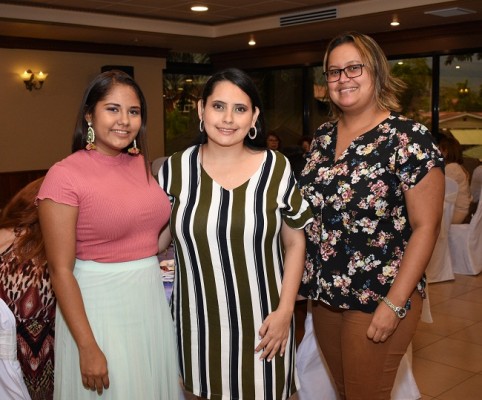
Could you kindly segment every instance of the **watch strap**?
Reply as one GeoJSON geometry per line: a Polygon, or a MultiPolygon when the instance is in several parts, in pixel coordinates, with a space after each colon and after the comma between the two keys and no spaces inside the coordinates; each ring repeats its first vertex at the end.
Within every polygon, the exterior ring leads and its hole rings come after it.
{"type": "Polygon", "coordinates": [[[401,319],[405,317],[407,310],[407,308],[405,307],[400,307],[396,306],[386,297],[381,297],[381,299],[388,307],[394,311],[397,316],[397,317],[401,319]]]}

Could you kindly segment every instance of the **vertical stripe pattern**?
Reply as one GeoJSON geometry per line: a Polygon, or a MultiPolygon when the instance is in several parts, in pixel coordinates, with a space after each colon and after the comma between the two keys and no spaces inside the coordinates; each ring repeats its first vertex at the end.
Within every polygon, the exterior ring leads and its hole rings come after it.
{"type": "Polygon", "coordinates": [[[308,204],[301,198],[288,162],[284,156],[276,152],[266,151],[263,163],[249,180],[233,190],[226,190],[210,178],[199,163],[199,146],[194,146],[169,158],[164,164],[159,175],[160,184],[169,195],[172,203],[171,229],[176,249],[176,274],[173,295],[172,311],[175,321],[180,367],[186,389],[199,396],[211,399],[265,399],[287,399],[295,390],[294,346],[293,326],[284,358],[277,356],[270,362],[260,361],[254,350],[259,342],[258,332],[264,319],[278,306],[283,276],[283,252],[280,236],[281,225],[284,220],[291,228],[302,229],[311,217],[308,204]]]}

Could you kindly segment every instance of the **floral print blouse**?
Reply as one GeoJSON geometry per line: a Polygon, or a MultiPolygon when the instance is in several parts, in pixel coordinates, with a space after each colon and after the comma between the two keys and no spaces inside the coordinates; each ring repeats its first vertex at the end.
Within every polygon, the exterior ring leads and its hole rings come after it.
{"type": "MultiPolygon", "coordinates": [[[[336,308],[373,312],[377,306],[379,297],[387,294],[397,274],[411,231],[403,193],[413,187],[434,167],[443,167],[443,158],[426,127],[392,111],[389,117],[373,129],[356,138],[336,161],[335,152],[337,133],[337,123],[328,122],[322,125],[315,134],[306,165],[301,175],[299,184],[303,195],[310,204],[314,215],[314,222],[305,228],[307,243],[307,257],[299,294],[309,298],[322,301],[336,308]]],[[[418,289],[424,297],[425,279],[418,283],[418,289]]]]}

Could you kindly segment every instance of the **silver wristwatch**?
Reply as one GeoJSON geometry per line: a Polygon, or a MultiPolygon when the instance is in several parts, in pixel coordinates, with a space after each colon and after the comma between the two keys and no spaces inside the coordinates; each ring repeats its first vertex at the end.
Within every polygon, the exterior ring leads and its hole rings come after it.
{"type": "Polygon", "coordinates": [[[396,306],[386,297],[381,297],[381,298],[386,305],[391,309],[394,311],[398,318],[402,319],[406,316],[407,310],[405,307],[400,307],[396,306]]]}

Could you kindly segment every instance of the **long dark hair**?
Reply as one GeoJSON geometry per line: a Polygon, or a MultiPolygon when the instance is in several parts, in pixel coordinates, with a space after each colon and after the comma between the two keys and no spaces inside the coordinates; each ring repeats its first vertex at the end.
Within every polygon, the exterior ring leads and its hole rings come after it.
{"type": "MultiPolygon", "coordinates": [[[[240,88],[250,99],[252,104],[252,110],[254,113],[256,106],[259,110],[259,114],[255,123],[255,125],[257,132],[255,139],[250,139],[248,135],[244,138],[244,144],[250,148],[259,149],[266,149],[266,139],[264,113],[260,96],[256,86],[250,77],[242,70],[235,68],[229,68],[220,71],[211,76],[204,87],[202,95],[202,104],[205,105],[209,96],[211,96],[217,84],[226,81],[228,81],[240,88]]],[[[199,142],[206,143],[207,139],[205,132],[203,130],[199,142]]]]}
{"type": "MultiPolygon", "coordinates": [[[[131,76],[124,72],[119,70],[109,70],[98,75],[94,78],[86,89],[79,109],[73,137],[72,149],[72,153],[86,148],[87,142],[87,133],[88,125],[85,116],[93,113],[98,102],[103,100],[110,92],[115,85],[125,85],[131,87],[135,92],[139,99],[141,107],[141,126],[136,138],[137,146],[143,155],[145,164],[146,172],[150,171],[148,160],[147,135],[146,129],[147,117],[147,107],[145,98],[142,91],[139,86],[131,76]]],[[[121,151],[128,153],[128,146],[121,151]]]]}
{"type": "Polygon", "coordinates": [[[15,252],[18,258],[18,265],[33,259],[37,259],[41,265],[46,262],[46,258],[44,248],[44,242],[40,228],[37,208],[35,200],[44,179],[44,176],[23,187],[8,203],[3,209],[0,214],[0,229],[12,229],[19,235],[15,242],[15,252]]]}

